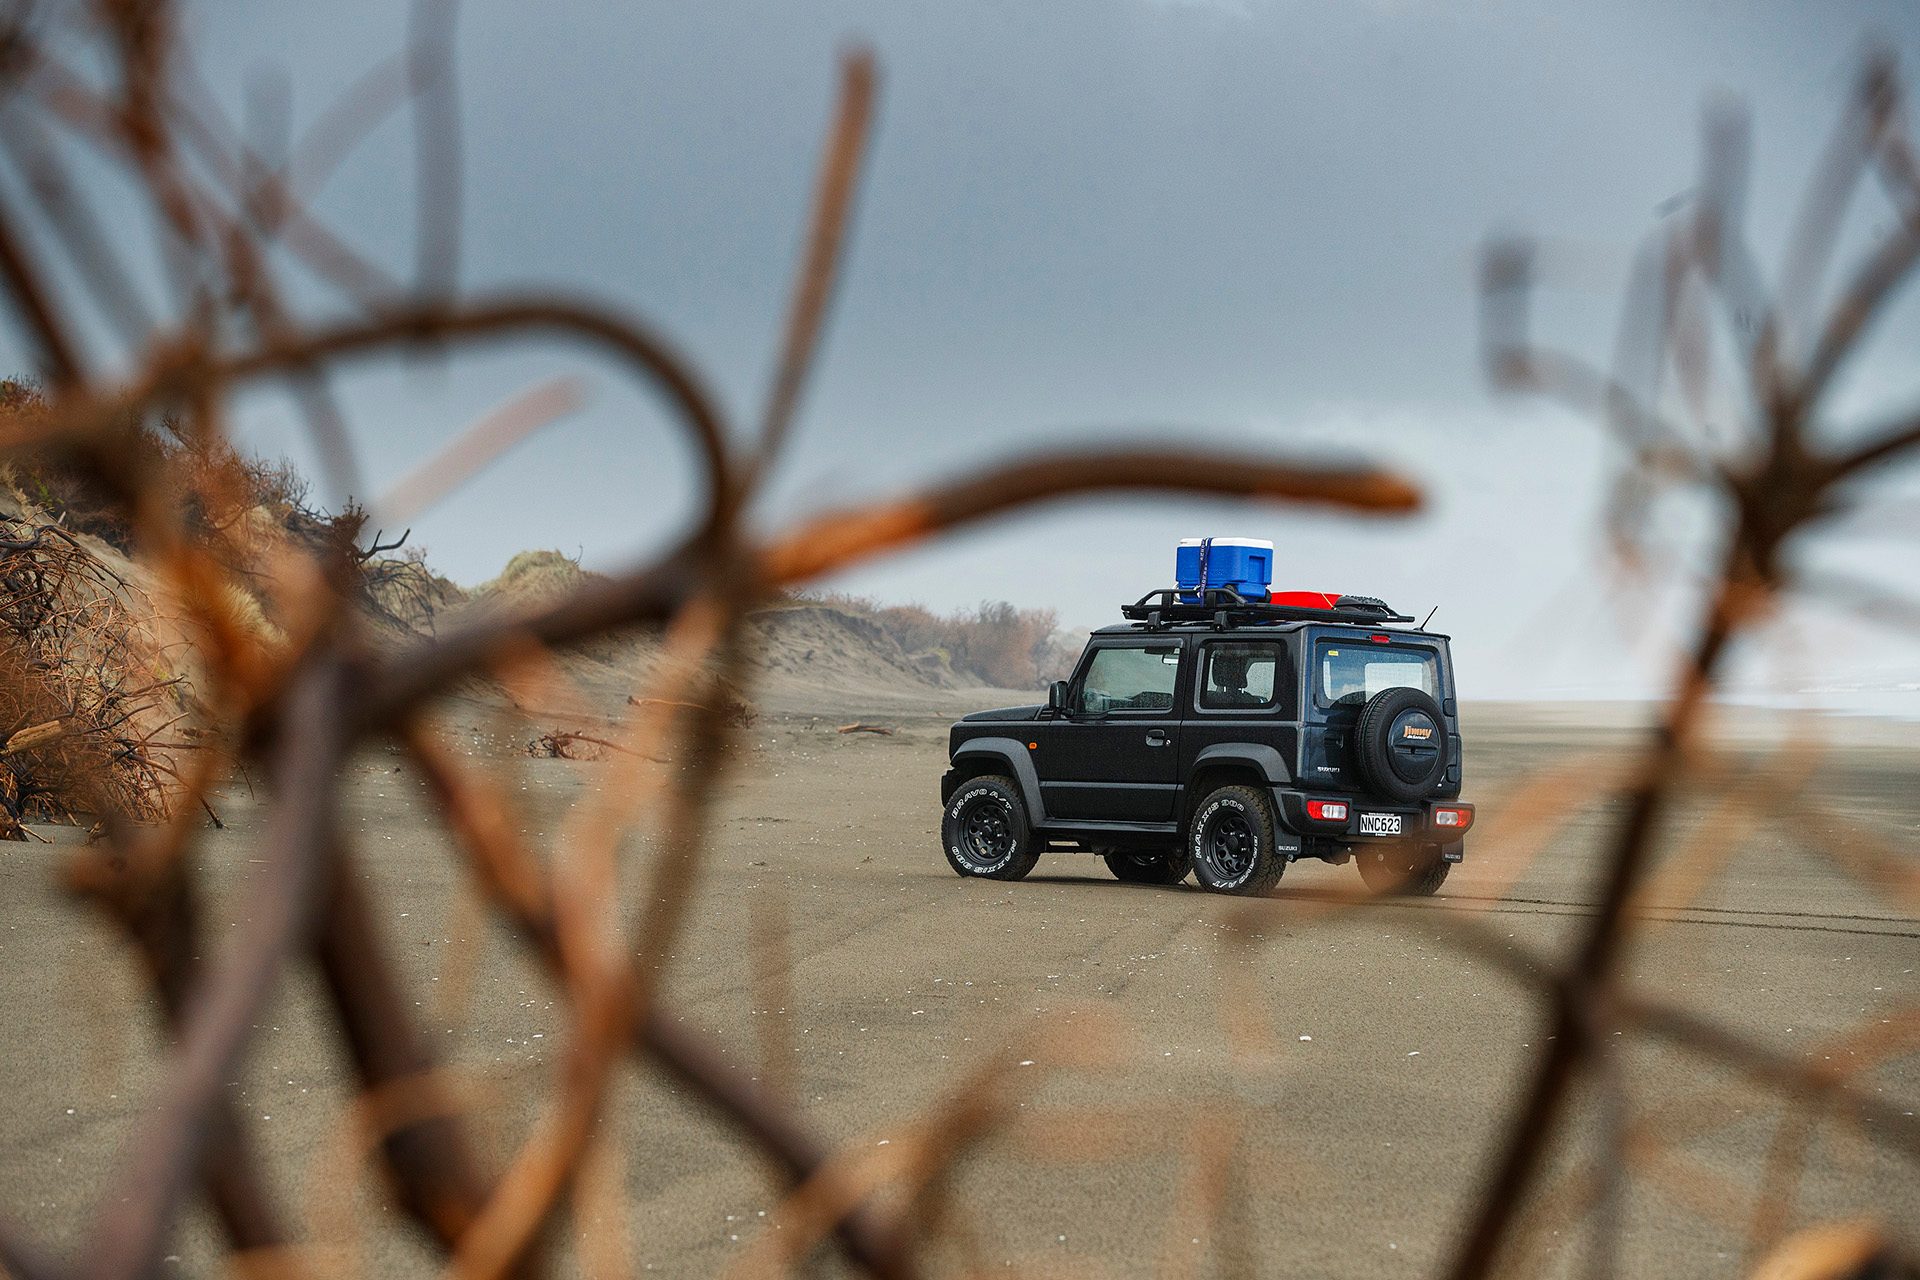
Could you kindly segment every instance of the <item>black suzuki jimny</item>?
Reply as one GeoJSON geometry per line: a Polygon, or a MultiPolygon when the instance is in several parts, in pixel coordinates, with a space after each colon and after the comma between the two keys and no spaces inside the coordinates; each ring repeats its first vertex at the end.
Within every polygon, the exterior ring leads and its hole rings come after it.
{"type": "Polygon", "coordinates": [[[1367,887],[1381,893],[1434,894],[1461,857],[1474,812],[1461,795],[1461,739],[1448,640],[1368,597],[1340,596],[1324,609],[1250,601],[1227,589],[1184,598],[1176,591],[1155,592],[1121,611],[1129,621],[1094,632],[1070,679],[1052,684],[1047,704],[977,712],[953,725],[949,769],[942,778],[944,850],[956,873],[1011,881],[1026,876],[1042,852],[1095,852],[1121,881],[1171,885],[1192,874],[1209,891],[1248,895],[1267,893],[1298,858],[1357,862],[1367,887]]]}

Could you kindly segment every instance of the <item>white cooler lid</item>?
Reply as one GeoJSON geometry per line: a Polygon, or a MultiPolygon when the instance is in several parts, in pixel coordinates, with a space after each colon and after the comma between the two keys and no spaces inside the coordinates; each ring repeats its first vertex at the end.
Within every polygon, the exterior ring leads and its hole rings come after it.
{"type": "Polygon", "coordinates": [[[1273,541],[1269,540],[1235,537],[1215,537],[1210,539],[1194,538],[1180,539],[1179,546],[1199,546],[1208,541],[1214,546],[1232,546],[1271,550],[1275,547],[1273,541]]]}

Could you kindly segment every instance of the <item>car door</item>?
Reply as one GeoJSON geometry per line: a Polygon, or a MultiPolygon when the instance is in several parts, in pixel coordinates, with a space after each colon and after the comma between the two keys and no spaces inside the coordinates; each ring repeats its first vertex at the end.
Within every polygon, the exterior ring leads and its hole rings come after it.
{"type": "Polygon", "coordinates": [[[1292,724],[1298,713],[1296,668],[1288,637],[1278,632],[1265,635],[1230,634],[1194,640],[1192,694],[1183,704],[1188,710],[1179,739],[1183,770],[1190,772],[1208,748],[1218,746],[1271,748],[1281,769],[1293,770],[1297,751],[1297,733],[1292,724]]]}
{"type": "Polygon", "coordinates": [[[1185,645],[1179,636],[1138,636],[1099,641],[1090,647],[1070,685],[1066,713],[1036,727],[1032,755],[1049,817],[1069,820],[1164,821],[1172,817],[1178,778],[1177,705],[1185,645]]]}

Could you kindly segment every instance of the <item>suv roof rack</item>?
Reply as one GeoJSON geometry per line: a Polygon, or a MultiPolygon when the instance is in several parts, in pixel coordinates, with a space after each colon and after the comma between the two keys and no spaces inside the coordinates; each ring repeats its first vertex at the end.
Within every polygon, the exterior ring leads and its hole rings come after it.
{"type": "Polygon", "coordinates": [[[1414,621],[1410,616],[1398,614],[1382,601],[1371,597],[1342,594],[1331,608],[1315,608],[1247,600],[1232,588],[1210,588],[1198,593],[1200,600],[1183,600],[1177,587],[1151,591],[1134,603],[1121,606],[1122,616],[1155,628],[1176,622],[1209,622],[1220,628],[1263,622],[1303,621],[1346,622],[1369,624],[1414,621]]]}

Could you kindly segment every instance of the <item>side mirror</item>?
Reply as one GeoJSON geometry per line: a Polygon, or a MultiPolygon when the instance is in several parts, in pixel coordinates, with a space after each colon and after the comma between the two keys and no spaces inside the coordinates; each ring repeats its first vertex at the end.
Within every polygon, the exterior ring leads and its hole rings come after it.
{"type": "Polygon", "coordinates": [[[1056,680],[1049,685],[1048,700],[1048,708],[1055,712],[1063,712],[1067,710],[1069,691],[1069,683],[1064,680],[1056,680]]]}

